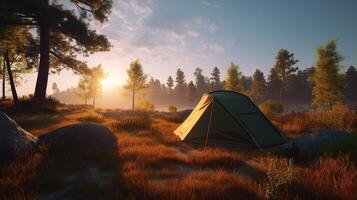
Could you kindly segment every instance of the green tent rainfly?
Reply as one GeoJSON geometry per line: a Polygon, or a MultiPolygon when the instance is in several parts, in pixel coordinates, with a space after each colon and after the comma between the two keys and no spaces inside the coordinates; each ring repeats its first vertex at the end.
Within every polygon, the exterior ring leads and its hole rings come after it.
{"type": "Polygon", "coordinates": [[[267,147],[281,144],[287,141],[286,140],[285,136],[270,122],[253,102],[245,95],[232,91],[215,91],[203,95],[198,104],[187,118],[174,132],[183,141],[191,143],[204,144],[213,144],[230,147],[235,147],[239,148],[244,147],[267,147]]]}

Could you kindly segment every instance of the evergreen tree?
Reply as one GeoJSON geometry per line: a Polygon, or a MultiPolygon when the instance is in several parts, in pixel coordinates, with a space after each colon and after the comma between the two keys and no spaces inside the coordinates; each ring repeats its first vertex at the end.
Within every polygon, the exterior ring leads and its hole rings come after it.
{"type": "Polygon", "coordinates": [[[256,103],[260,103],[265,100],[266,85],[266,81],[263,72],[258,69],[257,69],[254,74],[251,88],[250,92],[250,96],[256,103]]]}
{"type": "Polygon", "coordinates": [[[174,86],[174,82],[172,77],[170,75],[167,80],[167,83],[166,83],[168,90],[168,92],[171,96],[172,92],[174,86]]]}
{"type": "Polygon", "coordinates": [[[21,0],[2,0],[0,6],[0,24],[34,26],[38,27],[40,63],[39,61],[38,74],[35,92],[35,100],[39,102],[45,101],[48,76],[50,70],[49,66],[56,68],[53,70],[60,70],[64,67],[72,69],[76,72],[84,73],[88,69],[85,63],[77,60],[77,55],[81,54],[85,56],[98,51],[104,51],[108,50],[110,45],[108,40],[103,35],[97,34],[95,30],[89,30],[89,22],[94,19],[102,23],[106,20],[110,12],[112,5],[112,0],[101,0],[93,1],[89,0],[71,1],[60,1],[38,0],[27,1],[21,0]]]}
{"type": "Polygon", "coordinates": [[[196,88],[196,90],[198,95],[200,95],[208,91],[208,82],[207,84],[206,79],[202,73],[202,69],[200,68],[196,68],[194,73],[196,85],[197,90],[196,88]]]}
{"type": "Polygon", "coordinates": [[[184,96],[186,88],[186,86],[185,75],[183,71],[179,68],[176,73],[175,84],[176,82],[175,91],[176,95],[179,96],[184,96]]]}
{"type": "Polygon", "coordinates": [[[292,74],[289,79],[289,83],[286,88],[286,96],[285,100],[287,104],[311,104],[312,100],[312,90],[311,85],[308,80],[309,78],[313,73],[313,68],[307,68],[303,70],[298,70],[297,74],[292,74]]]}
{"type": "Polygon", "coordinates": [[[218,67],[214,67],[210,75],[211,75],[211,79],[210,77],[211,82],[211,86],[210,90],[212,91],[217,90],[221,90],[222,88],[222,83],[220,79],[220,71],[218,67]]]}
{"type": "Polygon", "coordinates": [[[156,102],[156,101],[160,101],[162,100],[162,96],[161,83],[158,79],[153,79],[155,78],[151,77],[149,83],[148,82],[148,86],[150,93],[150,100],[156,102]]]}
{"type": "Polygon", "coordinates": [[[249,94],[250,89],[251,89],[253,79],[252,81],[252,77],[248,76],[246,76],[242,74],[240,80],[240,84],[242,85],[242,89],[243,88],[241,92],[248,94],[249,94]]]}
{"type": "Polygon", "coordinates": [[[341,69],[340,63],[343,59],[341,55],[337,51],[337,46],[335,40],[331,40],[324,46],[318,47],[316,51],[317,53],[317,60],[315,66],[315,71],[311,78],[313,85],[313,103],[320,108],[327,109],[325,108],[331,109],[333,105],[342,100],[343,78],[339,73],[340,67],[341,69]]]}
{"type": "Polygon", "coordinates": [[[147,88],[147,75],[143,73],[143,68],[139,60],[137,59],[130,63],[129,69],[127,71],[128,77],[127,84],[125,87],[126,89],[131,90],[132,94],[132,110],[135,110],[135,95],[140,91],[143,89],[147,88]]]}
{"type": "Polygon", "coordinates": [[[232,62],[231,62],[227,70],[227,73],[225,83],[225,88],[226,90],[230,90],[240,92],[244,89],[243,88],[240,82],[241,73],[239,70],[239,65],[237,65],[232,62]]]}
{"type": "Polygon", "coordinates": [[[279,91],[281,87],[281,81],[280,79],[277,71],[274,67],[270,69],[270,72],[268,76],[267,89],[267,97],[270,99],[274,100],[278,100],[279,98],[279,91]]]}
{"type": "Polygon", "coordinates": [[[294,58],[294,54],[289,52],[288,50],[282,49],[278,52],[278,53],[276,57],[275,56],[276,62],[274,66],[274,67],[281,81],[280,93],[279,98],[280,102],[283,106],[284,108],[284,97],[285,89],[287,84],[287,80],[288,76],[292,74],[293,72],[297,71],[298,68],[294,67],[293,66],[299,61],[294,58]]]}
{"type": "Polygon", "coordinates": [[[197,94],[196,93],[196,89],[195,85],[191,80],[188,85],[188,95],[187,93],[188,99],[189,101],[193,101],[195,99],[197,94]]]}
{"type": "Polygon", "coordinates": [[[347,101],[352,102],[357,102],[357,71],[355,67],[354,66],[350,66],[347,70],[345,75],[346,79],[346,84],[345,97],[347,101]]]}
{"type": "Polygon", "coordinates": [[[55,81],[52,85],[52,88],[53,94],[56,94],[60,92],[58,87],[55,81]]]}

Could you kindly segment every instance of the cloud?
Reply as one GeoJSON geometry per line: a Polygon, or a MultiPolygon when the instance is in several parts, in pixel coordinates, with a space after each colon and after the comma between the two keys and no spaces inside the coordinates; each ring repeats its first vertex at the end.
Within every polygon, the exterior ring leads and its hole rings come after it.
{"type": "Polygon", "coordinates": [[[174,31],[171,31],[168,33],[168,37],[171,39],[178,41],[183,45],[185,45],[185,37],[183,35],[179,34],[178,33],[174,31]]]}
{"type": "Polygon", "coordinates": [[[209,49],[210,49],[216,52],[216,53],[220,53],[224,52],[225,48],[221,45],[217,43],[215,43],[210,45],[209,44],[209,49]]]}
{"type": "Polygon", "coordinates": [[[134,11],[137,15],[149,16],[153,11],[152,11],[151,7],[143,4],[138,0],[131,0],[130,3],[130,4],[134,11]]]}
{"type": "Polygon", "coordinates": [[[187,34],[192,37],[195,37],[199,36],[199,33],[195,31],[189,30],[187,30],[187,34]]]}

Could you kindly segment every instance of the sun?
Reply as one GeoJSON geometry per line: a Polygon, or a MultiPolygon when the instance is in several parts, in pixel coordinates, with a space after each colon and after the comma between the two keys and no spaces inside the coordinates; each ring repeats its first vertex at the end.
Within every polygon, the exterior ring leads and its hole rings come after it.
{"type": "Polygon", "coordinates": [[[118,85],[118,80],[117,80],[111,76],[108,76],[108,77],[102,80],[102,85],[104,89],[108,89],[116,85],[118,85]]]}

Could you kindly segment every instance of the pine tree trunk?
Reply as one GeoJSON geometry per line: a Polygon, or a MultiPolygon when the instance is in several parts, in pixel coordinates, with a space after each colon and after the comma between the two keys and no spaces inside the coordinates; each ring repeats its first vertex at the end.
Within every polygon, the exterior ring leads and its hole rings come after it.
{"type": "Polygon", "coordinates": [[[16,89],[15,83],[13,77],[13,75],[11,69],[9,58],[8,52],[7,50],[4,54],[5,62],[6,62],[7,70],[8,75],[11,88],[12,96],[13,96],[13,100],[15,105],[18,105],[19,102],[16,89]]]}
{"type": "Polygon", "coordinates": [[[135,90],[133,86],[132,91],[132,109],[134,112],[135,106],[134,108],[135,102],[135,90]]]}
{"type": "Polygon", "coordinates": [[[285,74],[283,74],[282,78],[282,82],[280,92],[280,102],[284,110],[284,88],[285,80],[284,82],[285,76],[285,74]]]}
{"type": "MultiPolygon", "coordinates": [[[[44,16],[46,15],[44,15],[40,21],[40,61],[36,85],[34,97],[36,102],[44,102],[46,97],[46,92],[48,80],[49,66],[49,29],[48,24],[44,16]]],[[[43,0],[48,10],[49,2],[48,0],[43,0]]]]}
{"type": "Polygon", "coordinates": [[[2,100],[5,101],[6,99],[6,90],[5,85],[6,73],[5,66],[6,68],[5,57],[3,60],[3,67],[2,72],[3,78],[2,76],[3,81],[2,82],[2,100]]]}
{"type": "Polygon", "coordinates": [[[96,94],[94,94],[93,97],[93,102],[92,107],[93,105],[93,111],[95,109],[95,105],[96,101],[95,103],[96,99],[96,94]]]}

